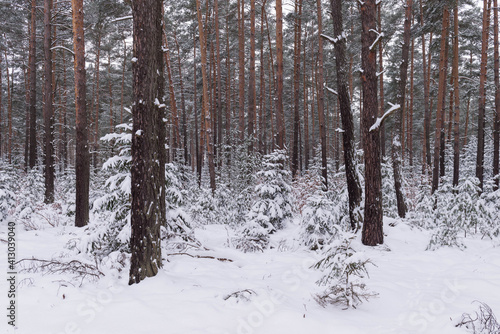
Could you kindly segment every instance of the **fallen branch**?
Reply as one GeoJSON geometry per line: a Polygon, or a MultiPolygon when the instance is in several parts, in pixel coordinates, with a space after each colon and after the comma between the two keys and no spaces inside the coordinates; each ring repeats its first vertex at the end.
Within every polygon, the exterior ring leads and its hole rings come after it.
{"type": "Polygon", "coordinates": [[[201,258],[214,259],[223,262],[233,262],[233,260],[226,258],[222,258],[210,256],[197,255],[193,255],[188,253],[180,252],[182,253],[175,253],[167,254],[167,256],[180,255],[186,255],[193,258],[201,258]]]}
{"type": "Polygon", "coordinates": [[[87,277],[91,282],[96,280],[105,275],[97,267],[97,266],[76,260],[72,260],[68,262],[63,262],[56,260],[46,260],[31,258],[33,259],[22,259],[16,262],[16,266],[18,264],[26,266],[18,272],[22,273],[24,272],[29,273],[42,272],[42,274],[62,274],[69,273],[76,274],[79,278],[81,275],[81,281],[80,286],[87,277]]]}

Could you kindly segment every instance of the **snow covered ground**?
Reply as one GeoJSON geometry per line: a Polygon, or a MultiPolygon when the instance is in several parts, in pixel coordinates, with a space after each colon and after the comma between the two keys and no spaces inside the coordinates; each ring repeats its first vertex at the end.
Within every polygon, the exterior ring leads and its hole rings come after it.
{"type": "MultiPolygon", "coordinates": [[[[133,286],[128,286],[128,262],[122,269],[117,258],[112,258],[98,268],[106,275],[97,280],[82,279],[70,273],[46,274],[39,272],[26,272],[18,275],[17,328],[8,327],[3,333],[49,334],[54,333],[187,333],[191,334],[282,333],[398,333],[467,333],[466,329],[454,327],[464,312],[473,312],[478,306],[471,303],[476,300],[488,303],[495,312],[500,312],[500,247],[495,247],[491,240],[465,239],[466,250],[443,248],[436,251],[425,251],[430,239],[430,232],[412,228],[405,223],[391,224],[394,220],[386,219],[384,226],[386,237],[384,247],[370,248],[361,245],[358,237],[353,247],[357,250],[365,252],[376,266],[368,266],[370,276],[366,287],[379,295],[353,309],[344,310],[335,306],[321,307],[312,296],[321,290],[315,283],[322,274],[310,266],[320,259],[320,254],[302,248],[294,238],[297,232],[294,226],[273,235],[274,248],[261,253],[243,253],[227,245],[232,233],[222,225],[210,225],[196,231],[196,236],[208,250],[186,250],[194,258],[184,254],[165,255],[164,267],[158,275],[133,286]]],[[[71,226],[51,226],[47,224],[27,232],[21,224],[17,226],[17,259],[31,258],[67,261],[74,259],[93,264],[88,255],[64,247],[69,241],[79,237],[82,230],[71,226]]],[[[0,254],[6,254],[6,221],[0,224],[0,254]]],[[[1,272],[7,273],[7,260],[1,260],[0,267],[1,272]]],[[[6,280],[2,279],[1,292],[7,291],[6,280]]],[[[1,310],[6,310],[6,298],[2,298],[1,310]]],[[[4,315],[2,325],[7,327],[4,315]]]]}

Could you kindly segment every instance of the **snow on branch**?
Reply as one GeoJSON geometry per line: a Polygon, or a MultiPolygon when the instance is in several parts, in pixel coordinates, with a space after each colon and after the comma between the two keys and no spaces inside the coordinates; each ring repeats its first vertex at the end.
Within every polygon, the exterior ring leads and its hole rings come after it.
{"type": "Polygon", "coordinates": [[[386,111],[382,117],[377,118],[377,119],[374,124],[370,127],[369,132],[371,132],[377,130],[385,119],[393,113],[394,111],[399,109],[400,107],[400,105],[399,104],[395,104],[389,103],[391,105],[390,109],[386,111]]]}
{"type": "Polygon", "coordinates": [[[110,23],[113,23],[126,20],[133,19],[133,17],[131,14],[130,16],[126,16],[118,18],[115,19],[110,21],[110,23]]]}
{"type": "Polygon", "coordinates": [[[347,39],[347,36],[345,32],[342,32],[340,35],[335,38],[328,36],[329,35],[321,34],[320,36],[326,39],[332,43],[335,44],[341,40],[343,39],[347,39]]]}
{"type": "Polygon", "coordinates": [[[333,89],[329,87],[325,84],[324,83],[324,88],[331,93],[338,96],[338,92],[333,89]]]}
{"type": "Polygon", "coordinates": [[[383,69],[385,70],[376,73],[377,78],[378,77],[386,72],[386,69],[383,69]]]}
{"type": "Polygon", "coordinates": [[[384,33],[380,33],[377,31],[373,29],[370,29],[370,32],[373,32],[378,35],[377,36],[375,40],[370,47],[369,50],[372,51],[373,49],[384,35],[384,33]]]}
{"type": "Polygon", "coordinates": [[[51,48],[51,50],[58,49],[62,49],[69,52],[74,55],[76,54],[71,50],[65,47],[61,46],[55,46],[51,48]]]}

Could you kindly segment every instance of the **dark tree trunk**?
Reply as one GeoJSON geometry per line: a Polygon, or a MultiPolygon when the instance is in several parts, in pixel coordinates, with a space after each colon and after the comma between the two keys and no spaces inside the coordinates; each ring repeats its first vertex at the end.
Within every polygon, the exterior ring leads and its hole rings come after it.
{"type": "Polygon", "coordinates": [[[132,64],[133,76],[133,90],[134,104],[132,110],[133,123],[132,140],[131,193],[132,197],[131,212],[131,223],[132,231],[130,243],[131,251],[131,264],[129,278],[129,284],[138,283],[147,277],[155,276],[162,266],[160,228],[165,218],[165,134],[163,99],[164,89],[162,47],[162,10],[163,2],[156,0],[134,0],[132,7],[133,19],[134,55],[137,61],[132,64]]]}
{"type": "MultiPolygon", "coordinates": [[[[380,105],[380,109],[379,113],[381,117],[385,113],[384,88],[384,77],[383,54],[383,43],[378,43],[379,51],[379,74],[380,72],[379,79],[380,105]]],[[[385,145],[386,137],[385,125],[383,122],[380,129],[381,143],[381,153],[384,158],[386,155],[386,143],[385,145]]],[[[378,22],[379,28],[378,32],[382,34],[382,24],[381,17],[382,5],[381,1],[378,6],[378,22]]]]}
{"type": "Polygon", "coordinates": [[[442,120],[443,98],[445,93],[446,79],[446,57],[445,53],[449,27],[449,11],[446,4],[443,11],[441,38],[441,46],[439,68],[439,82],[437,103],[436,116],[436,125],[434,145],[434,161],[432,177],[432,194],[438,189],[439,185],[440,144],[441,140],[443,124],[442,120]]]}
{"type": "MultiPolygon", "coordinates": [[[[357,229],[362,219],[359,215],[359,206],[361,202],[362,191],[358,177],[355,161],[354,125],[349,95],[348,78],[346,71],[347,67],[346,56],[346,42],[345,38],[339,38],[335,44],[335,57],[337,73],[337,86],[343,134],[344,159],[349,197],[349,212],[352,229],[357,229]]],[[[342,0],[330,0],[334,32],[335,36],[341,36],[343,31],[342,4],[342,0]]],[[[365,12],[371,10],[371,4],[366,3],[362,8],[362,19],[364,23],[364,15],[374,20],[376,17],[371,17],[375,12],[369,14],[365,12]]],[[[375,104],[375,120],[377,117],[378,104],[375,104]]],[[[376,81],[375,82],[375,103],[377,92],[376,81]]],[[[375,60],[374,52],[368,50],[375,60]]],[[[376,80],[376,66],[373,75],[376,80]]],[[[374,87],[370,85],[370,90],[374,87]]],[[[377,147],[381,144],[377,142],[377,147]]],[[[378,162],[380,166],[380,156],[378,162]]],[[[363,39],[368,38],[365,35],[363,39]]],[[[317,89],[321,90],[322,86],[317,89]]],[[[371,23],[375,25],[375,21],[371,23]]],[[[379,135],[377,130],[377,136],[379,135]]]]}
{"type": "Polygon", "coordinates": [[[53,96],[52,71],[52,55],[51,46],[52,42],[51,27],[52,0],[44,0],[44,83],[45,87],[44,94],[44,109],[43,107],[45,130],[44,150],[45,156],[44,172],[45,178],[45,203],[52,203],[54,200],[54,157],[53,134],[54,130],[53,119],[53,96]]]}
{"type": "Polygon", "coordinates": [[[458,186],[459,180],[459,170],[460,148],[460,134],[459,130],[460,110],[459,87],[459,42],[458,35],[459,31],[458,4],[454,8],[454,24],[453,47],[453,68],[454,88],[453,87],[454,95],[454,148],[453,179],[453,185],[454,187],[458,186]]]}
{"type": "Polygon", "coordinates": [[[254,125],[255,127],[256,104],[256,81],[255,58],[255,0],[250,0],[251,9],[250,10],[250,27],[251,25],[250,34],[250,63],[249,76],[248,99],[248,144],[249,142],[248,151],[253,152],[254,148],[255,136],[255,132],[254,125]]]}
{"type": "Polygon", "coordinates": [[[294,35],[295,39],[294,48],[294,70],[293,93],[294,107],[293,130],[293,141],[292,148],[293,146],[291,166],[292,178],[296,178],[299,165],[299,138],[300,116],[299,104],[300,100],[300,71],[301,37],[301,26],[302,4],[302,0],[297,0],[295,3],[295,15],[296,15],[294,27],[294,35]]]}
{"type": "Polygon", "coordinates": [[[30,140],[29,155],[29,167],[30,169],[34,168],[36,164],[37,154],[36,125],[36,0],[32,0],[31,7],[31,29],[29,51],[29,58],[30,76],[29,85],[30,97],[29,101],[30,121],[29,142],[30,140]]]}
{"type": "Polygon", "coordinates": [[[479,185],[482,191],[484,180],[484,157],[485,135],[485,116],[486,94],[485,88],[487,77],[487,57],[489,33],[489,12],[491,1],[483,0],[483,25],[482,40],[481,57],[480,80],[479,92],[478,113],[478,139],[477,148],[476,171],[476,176],[479,181],[479,185]]]}
{"type": "Polygon", "coordinates": [[[205,140],[207,147],[207,151],[209,170],[211,192],[215,192],[216,188],[215,179],[214,156],[212,144],[211,118],[209,108],[208,86],[207,65],[207,60],[206,39],[204,34],[204,30],[201,11],[200,0],[196,0],[197,8],[197,13],[200,45],[203,88],[202,122],[204,123],[205,129],[205,140]]]}
{"type": "Polygon", "coordinates": [[[362,244],[372,246],[383,243],[383,222],[381,178],[380,131],[378,128],[369,131],[377,118],[378,113],[377,88],[377,78],[376,74],[377,68],[375,50],[370,48],[373,44],[377,36],[376,32],[376,0],[365,0],[360,7],[361,12],[362,32],[361,40],[362,46],[362,52],[361,52],[363,72],[361,76],[363,91],[363,111],[362,115],[363,133],[363,144],[365,159],[365,202],[364,221],[362,235],[362,244]]]}
{"type": "Polygon", "coordinates": [[[244,25],[244,0],[238,0],[238,37],[239,57],[238,55],[239,63],[239,112],[238,123],[240,144],[242,144],[244,140],[244,111],[245,99],[244,95],[245,83],[245,62],[244,58],[245,54],[244,25]]]}
{"type": "Polygon", "coordinates": [[[276,97],[276,144],[278,149],[284,149],[285,137],[284,117],[283,108],[283,29],[282,6],[282,0],[276,0],[276,41],[277,63],[277,73],[276,77],[277,82],[276,97]]]}
{"type": "Polygon", "coordinates": [[[404,218],[407,210],[402,187],[402,173],[401,168],[402,146],[404,131],[404,122],[403,118],[406,101],[406,89],[408,65],[411,33],[411,20],[412,0],[406,0],[406,5],[404,27],[403,37],[402,58],[400,68],[399,92],[398,90],[400,109],[395,112],[394,125],[391,151],[392,157],[392,164],[394,177],[394,181],[397,203],[398,213],[399,217],[404,218]]]}
{"type": "MultiPolygon", "coordinates": [[[[426,53],[425,38],[425,34],[422,34],[422,55],[424,91],[424,145],[423,146],[425,158],[424,162],[425,161],[430,167],[431,163],[430,138],[430,130],[431,112],[429,107],[430,93],[429,95],[428,77],[431,74],[427,72],[427,67],[426,60],[427,62],[426,53]]],[[[424,16],[423,9],[422,0],[420,0],[420,23],[423,28],[424,25],[424,16]]]]}
{"type": "Polygon", "coordinates": [[[500,130],[500,72],[499,74],[500,64],[499,46],[498,9],[497,0],[493,0],[494,14],[494,70],[495,92],[495,110],[494,133],[494,144],[493,167],[493,174],[495,178],[496,176],[494,189],[497,190],[500,184],[499,168],[500,130]]]}
{"type": "Polygon", "coordinates": [[[88,118],[86,106],[86,81],[85,58],[84,25],[83,0],[72,0],[74,50],[75,56],[74,66],[75,80],[75,98],[76,120],[76,156],[75,167],[76,179],[75,226],[80,227],[87,225],[89,218],[89,192],[90,160],[87,121],[88,118]]]}

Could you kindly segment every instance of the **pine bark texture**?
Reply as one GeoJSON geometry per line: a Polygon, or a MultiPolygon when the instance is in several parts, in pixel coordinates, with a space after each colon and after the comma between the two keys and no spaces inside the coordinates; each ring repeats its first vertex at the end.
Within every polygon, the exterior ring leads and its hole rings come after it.
{"type": "Polygon", "coordinates": [[[454,134],[454,146],[453,153],[454,157],[453,166],[453,186],[458,186],[459,180],[459,173],[460,151],[460,133],[459,129],[460,111],[459,82],[459,40],[458,36],[459,32],[459,27],[458,6],[454,6],[454,23],[453,46],[453,67],[454,89],[453,87],[454,95],[454,121],[453,119],[454,127],[453,126],[454,134]]]}
{"type": "Polygon", "coordinates": [[[163,2],[158,0],[135,0],[132,5],[133,21],[133,47],[135,60],[132,65],[133,79],[133,92],[134,104],[132,108],[133,127],[132,136],[131,193],[132,197],[131,214],[131,223],[132,231],[130,243],[131,251],[131,264],[129,278],[129,284],[138,283],[148,277],[155,276],[162,265],[160,231],[160,227],[165,218],[165,134],[163,97],[164,91],[162,48],[162,10],[163,2]]]}
{"type": "Polygon", "coordinates": [[[210,112],[209,107],[208,85],[209,85],[207,73],[207,59],[206,40],[204,32],[200,2],[200,0],[197,0],[197,12],[199,35],[201,58],[201,62],[203,86],[202,120],[202,122],[205,128],[205,140],[207,148],[207,152],[209,168],[210,186],[213,193],[216,189],[215,178],[214,155],[212,143],[213,144],[210,112]]]}
{"type": "MultiPolygon", "coordinates": [[[[344,158],[349,198],[349,212],[352,229],[359,228],[359,224],[362,220],[357,211],[362,199],[362,190],[360,184],[356,167],[355,157],[354,125],[349,94],[348,79],[346,56],[346,39],[342,37],[343,33],[342,0],[330,0],[334,34],[338,40],[335,44],[335,53],[338,100],[340,108],[341,120],[343,133],[342,134],[344,153],[344,158]]],[[[377,117],[378,110],[377,97],[377,87],[375,81],[374,85],[375,93],[375,120],[377,117]]],[[[363,49],[367,56],[372,56],[375,60],[375,55],[373,51],[363,49]]],[[[362,8],[362,20],[364,25],[363,15],[371,17],[374,13],[364,13],[362,8]]],[[[365,88],[373,89],[373,82],[370,82],[370,86],[365,88]]],[[[364,61],[363,64],[367,66],[373,65],[364,61]]],[[[380,146],[379,137],[377,137],[377,146],[380,146]]],[[[366,80],[374,78],[370,77],[362,77],[366,80]]],[[[376,73],[373,73],[375,80],[377,80],[376,73]]],[[[363,40],[367,39],[367,36],[362,36],[363,40]]],[[[367,83],[363,80],[364,88],[367,83]]],[[[376,72],[376,63],[373,69],[376,72]]],[[[380,168],[380,156],[378,162],[380,168]]],[[[319,91],[323,88],[319,86],[319,91]]],[[[377,130],[377,136],[380,136],[377,130]]],[[[368,11],[368,8],[363,9],[368,11]]]]}
{"type": "Polygon", "coordinates": [[[54,200],[54,156],[53,135],[54,131],[53,98],[52,67],[52,52],[51,48],[52,42],[51,26],[52,0],[44,0],[44,102],[43,109],[45,130],[44,147],[44,154],[45,152],[44,163],[45,189],[45,203],[52,203],[54,200]]]}
{"type": "Polygon", "coordinates": [[[499,167],[500,143],[500,72],[499,37],[498,8],[497,0],[493,0],[494,14],[494,75],[495,93],[494,138],[493,172],[494,177],[496,177],[494,187],[496,191],[499,187],[500,183],[499,167]]]}
{"type": "Polygon", "coordinates": [[[75,226],[80,227],[87,225],[89,218],[89,190],[90,168],[90,160],[88,136],[88,118],[86,106],[86,80],[85,57],[84,23],[83,0],[72,0],[73,38],[73,45],[75,56],[74,64],[75,82],[75,100],[76,122],[76,154],[75,159],[76,189],[75,212],[75,226]]]}
{"type": "Polygon", "coordinates": [[[484,158],[485,136],[485,117],[486,95],[486,91],[485,87],[487,78],[487,67],[489,31],[489,9],[492,1],[483,0],[483,23],[482,40],[481,55],[480,78],[479,92],[478,111],[478,137],[477,148],[476,171],[476,176],[479,181],[479,187],[483,190],[484,176],[484,158]]]}
{"type": "Polygon", "coordinates": [[[299,139],[300,117],[300,111],[299,107],[300,97],[300,71],[301,37],[301,26],[302,4],[302,0],[297,0],[295,3],[295,15],[296,15],[294,27],[294,64],[293,87],[293,103],[294,107],[293,126],[293,138],[292,149],[293,147],[291,166],[292,177],[295,179],[299,168],[299,139]]]}
{"type": "Polygon", "coordinates": [[[34,168],[36,164],[37,154],[36,125],[36,51],[36,0],[32,0],[31,5],[31,28],[29,50],[29,65],[30,69],[29,90],[29,112],[30,116],[29,133],[29,167],[30,169],[34,168]]]}
{"type": "Polygon", "coordinates": [[[397,204],[398,214],[400,218],[405,218],[407,209],[402,188],[402,177],[401,162],[403,149],[402,147],[404,131],[404,121],[403,117],[406,103],[406,88],[410,45],[411,29],[411,20],[412,0],[407,0],[406,2],[404,28],[403,36],[402,57],[400,66],[398,94],[399,99],[400,109],[396,110],[394,117],[394,125],[391,152],[392,158],[392,163],[397,204]]]}
{"type": "Polygon", "coordinates": [[[361,56],[362,60],[362,71],[361,78],[363,90],[363,111],[362,115],[363,135],[363,144],[365,160],[365,203],[364,220],[362,234],[362,244],[372,246],[383,243],[383,219],[382,202],[381,179],[380,129],[375,129],[371,132],[370,129],[377,119],[378,113],[376,51],[371,49],[376,37],[376,0],[366,0],[360,7],[361,12],[362,32],[361,38],[362,48],[361,56]]]}
{"type": "Polygon", "coordinates": [[[449,10],[446,4],[443,10],[443,14],[441,36],[441,45],[439,68],[439,75],[436,120],[436,125],[434,145],[434,161],[432,176],[432,194],[438,189],[439,185],[440,144],[441,140],[443,124],[442,116],[443,102],[443,98],[445,93],[446,79],[446,72],[447,70],[445,65],[446,61],[446,57],[445,53],[448,34],[449,26],[449,10]]]}
{"type": "Polygon", "coordinates": [[[277,83],[276,96],[276,144],[278,149],[284,149],[285,137],[284,117],[283,108],[283,28],[282,5],[282,0],[276,0],[276,42],[277,64],[276,79],[277,83]]]}

